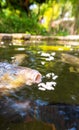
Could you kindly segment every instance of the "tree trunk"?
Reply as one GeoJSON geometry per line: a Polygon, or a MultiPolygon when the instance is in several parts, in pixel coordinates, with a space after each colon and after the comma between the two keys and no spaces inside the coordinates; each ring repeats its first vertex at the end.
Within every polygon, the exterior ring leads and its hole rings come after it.
{"type": "Polygon", "coordinates": [[[76,0],[73,4],[73,10],[75,18],[74,33],[75,34],[79,34],[79,12],[78,14],[79,8],[79,0],[76,0]]]}

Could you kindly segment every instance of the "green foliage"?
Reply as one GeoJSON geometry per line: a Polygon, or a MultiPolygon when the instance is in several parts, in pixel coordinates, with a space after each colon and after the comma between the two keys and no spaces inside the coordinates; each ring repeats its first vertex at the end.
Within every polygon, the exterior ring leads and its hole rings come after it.
{"type": "Polygon", "coordinates": [[[0,3],[1,7],[5,7],[6,5],[6,1],[4,0],[0,0],[0,3]]]}
{"type": "Polygon", "coordinates": [[[44,34],[46,33],[45,29],[41,26],[40,25],[37,21],[37,19],[35,15],[33,13],[31,17],[31,18],[26,15],[26,13],[22,12],[22,13],[17,10],[18,11],[12,11],[7,8],[6,11],[2,10],[4,11],[0,13],[0,19],[1,17],[0,22],[0,32],[5,33],[23,33],[38,34],[44,34]]]}
{"type": "Polygon", "coordinates": [[[59,28],[51,28],[51,23],[52,21],[60,19],[66,16],[68,17],[72,17],[72,15],[75,19],[74,27],[73,32],[76,32],[76,34],[79,34],[79,16],[78,12],[79,6],[79,1],[77,0],[58,0],[30,0],[26,1],[20,0],[0,0],[0,32],[9,33],[24,33],[39,34],[46,35],[48,30],[48,33],[57,35],[67,35],[69,31],[69,29],[67,30],[59,28]],[[29,3],[33,3],[37,4],[38,8],[33,10],[29,10],[29,3]],[[41,17],[42,18],[44,19],[42,23],[41,21],[41,17]]]}

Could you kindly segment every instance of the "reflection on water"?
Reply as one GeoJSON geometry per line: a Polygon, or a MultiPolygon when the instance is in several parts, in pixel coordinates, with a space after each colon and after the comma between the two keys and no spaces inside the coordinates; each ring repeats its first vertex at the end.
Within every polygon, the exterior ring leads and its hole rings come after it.
{"type": "Polygon", "coordinates": [[[26,123],[37,120],[37,121],[41,121],[47,124],[50,124],[52,130],[61,130],[61,129],[63,130],[67,129],[68,130],[78,130],[79,128],[79,105],[75,105],[61,104],[56,104],[50,103],[50,104],[47,102],[40,100],[36,100],[34,101],[30,100],[22,101],[18,102],[13,99],[6,97],[5,97],[1,100],[0,101],[0,116],[2,116],[5,121],[6,119],[6,123],[17,123],[15,122],[19,123],[24,121],[24,123],[26,123]],[[54,129],[53,128],[54,126],[54,129]]]}
{"type": "MultiPolygon", "coordinates": [[[[10,90],[9,95],[2,95],[4,96],[0,98],[0,129],[3,130],[28,130],[36,130],[34,129],[43,130],[50,130],[48,129],[57,130],[78,130],[79,128],[79,99],[79,91],[78,93],[79,87],[79,76],[78,72],[74,71],[70,71],[70,67],[74,67],[72,65],[65,63],[62,62],[60,57],[62,52],[60,51],[48,49],[47,50],[43,50],[43,43],[41,48],[38,46],[40,45],[32,44],[29,45],[23,45],[17,46],[19,45],[11,46],[4,46],[0,47],[0,62],[6,61],[15,65],[19,64],[23,66],[38,70],[42,75],[42,82],[38,84],[39,85],[34,84],[30,86],[26,85],[22,89],[15,91],[11,91],[10,90]],[[32,121],[32,125],[31,123],[30,121],[32,121]],[[45,122],[45,124],[42,123],[45,122]]],[[[72,49],[71,50],[70,52],[67,51],[66,53],[70,53],[74,55],[79,55],[79,52],[72,49]]]]}

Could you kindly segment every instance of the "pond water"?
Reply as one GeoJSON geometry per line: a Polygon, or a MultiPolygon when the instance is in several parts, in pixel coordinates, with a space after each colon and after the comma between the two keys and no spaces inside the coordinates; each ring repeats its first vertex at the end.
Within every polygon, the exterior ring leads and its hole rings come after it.
{"type": "MultiPolygon", "coordinates": [[[[14,118],[15,120],[14,116],[12,117],[6,114],[6,118],[2,116],[4,115],[4,114],[0,116],[0,130],[50,130],[50,129],[55,130],[55,126],[57,130],[75,130],[79,129],[78,123],[79,123],[79,95],[79,76],[78,69],[74,68],[72,65],[65,63],[61,61],[61,55],[62,53],[66,53],[71,54],[77,57],[79,57],[79,52],[78,47],[68,46],[58,45],[55,43],[47,43],[45,42],[40,44],[32,43],[29,44],[23,43],[23,45],[12,45],[6,44],[1,45],[0,50],[0,61],[2,62],[6,61],[13,64],[18,64],[21,66],[23,66],[38,70],[42,75],[42,82],[38,84],[34,84],[30,86],[26,85],[21,89],[11,93],[8,95],[7,101],[6,100],[4,101],[4,97],[0,99],[3,101],[0,105],[0,109],[1,113],[3,108],[3,113],[7,112],[8,113],[10,112],[9,107],[5,108],[6,106],[4,102],[7,102],[8,100],[12,101],[16,100],[18,102],[22,102],[27,100],[32,100],[36,105],[39,110],[43,105],[43,104],[48,107],[50,108],[48,109],[47,109],[43,107],[41,111],[44,115],[42,113],[42,116],[39,122],[38,117],[30,122],[31,119],[28,119],[28,121],[25,120],[21,122],[20,120],[20,123],[17,116],[17,120],[16,120],[12,122],[9,118],[14,118]],[[61,112],[61,122],[58,116],[57,112],[61,112]],[[49,116],[52,115],[53,119],[49,116]],[[43,112],[46,110],[46,114],[43,112]],[[46,116],[46,119],[44,119],[44,116],[46,116]],[[44,121],[46,123],[43,123],[43,119],[44,121]],[[50,120],[52,121],[47,121],[50,120]]],[[[10,104],[10,102],[7,103],[10,104]]]]}

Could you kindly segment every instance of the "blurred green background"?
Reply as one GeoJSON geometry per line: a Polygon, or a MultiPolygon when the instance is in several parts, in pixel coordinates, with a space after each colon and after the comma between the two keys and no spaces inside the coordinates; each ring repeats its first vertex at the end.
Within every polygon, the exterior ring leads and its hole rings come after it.
{"type": "Polygon", "coordinates": [[[78,34],[79,32],[79,15],[78,11],[79,7],[79,1],[77,0],[0,0],[0,33],[25,33],[35,35],[61,35],[78,34]]]}

